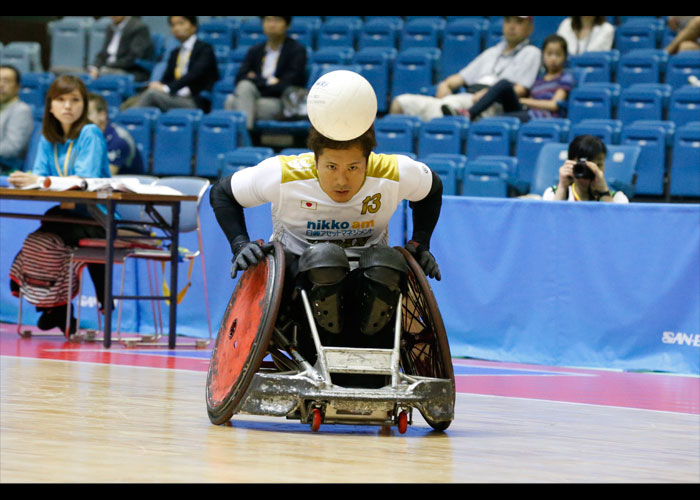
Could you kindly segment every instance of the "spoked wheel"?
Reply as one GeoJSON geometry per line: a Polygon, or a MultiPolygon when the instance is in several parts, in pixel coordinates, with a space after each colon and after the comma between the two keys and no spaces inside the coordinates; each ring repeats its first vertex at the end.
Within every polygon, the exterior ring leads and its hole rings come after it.
{"type": "Polygon", "coordinates": [[[243,273],[231,297],[222,321],[212,353],[207,379],[206,396],[208,417],[216,425],[227,422],[242,404],[248,387],[266,355],[278,313],[282,296],[284,277],[284,254],[281,244],[274,242],[272,251],[260,262],[243,273]]]}
{"type": "MultiPolygon", "coordinates": [[[[451,380],[454,388],[454,373],[450,351],[444,324],[433,293],[421,267],[407,250],[401,247],[396,247],[404,256],[409,266],[407,291],[403,299],[402,326],[401,367],[406,374],[451,380]]],[[[442,431],[449,427],[451,421],[433,421],[427,413],[421,412],[424,418],[433,429],[442,431]]]]}

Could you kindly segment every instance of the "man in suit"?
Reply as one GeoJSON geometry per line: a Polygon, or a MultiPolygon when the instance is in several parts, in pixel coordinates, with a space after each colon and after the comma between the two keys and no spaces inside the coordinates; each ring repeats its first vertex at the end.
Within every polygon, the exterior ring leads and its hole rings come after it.
{"type": "Polygon", "coordinates": [[[136,81],[146,81],[149,77],[149,71],[135,63],[137,59],[152,59],[154,49],[148,27],[137,17],[129,16],[111,16],[112,24],[107,27],[103,46],[96,56],[93,65],[88,68],[92,77],[96,78],[101,74],[119,74],[128,73],[133,74],[136,81]]]}
{"type": "Polygon", "coordinates": [[[247,129],[253,129],[256,120],[279,119],[282,115],[282,94],[294,88],[305,87],[307,78],[306,73],[307,50],[302,44],[287,36],[287,31],[292,20],[291,16],[261,16],[266,41],[251,47],[248,51],[236,76],[234,93],[227,98],[225,107],[245,112],[247,117],[247,129]]]}
{"type": "Polygon", "coordinates": [[[201,94],[205,91],[211,91],[215,82],[219,79],[219,75],[215,53],[211,45],[198,39],[196,35],[198,26],[196,16],[169,16],[169,21],[173,35],[181,44],[179,49],[173,50],[170,54],[166,69],[161,80],[149,83],[148,90],[139,98],[138,107],[157,107],[164,111],[175,108],[198,108],[208,112],[212,103],[201,94]]]}

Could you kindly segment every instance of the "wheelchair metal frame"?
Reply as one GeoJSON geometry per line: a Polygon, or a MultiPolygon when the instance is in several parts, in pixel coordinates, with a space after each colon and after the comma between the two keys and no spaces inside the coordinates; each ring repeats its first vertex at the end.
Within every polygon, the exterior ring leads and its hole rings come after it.
{"type": "Polygon", "coordinates": [[[410,375],[400,370],[402,326],[402,296],[399,297],[394,324],[394,341],[391,349],[331,347],[322,345],[306,292],[301,290],[305,312],[318,356],[314,366],[304,359],[277,325],[274,329],[271,344],[284,349],[300,369],[281,372],[261,369],[256,373],[234,413],[274,416],[282,416],[309,424],[312,430],[317,431],[321,424],[380,425],[397,425],[400,433],[404,433],[412,422],[412,409],[417,408],[434,428],[442,431],[452,421],[454,413],[454,385],[452,380],[410,375]],[[332,384],[331,373],[344,373],[391,376],[391,383],[379,389],[346,387],[332,384]]]}

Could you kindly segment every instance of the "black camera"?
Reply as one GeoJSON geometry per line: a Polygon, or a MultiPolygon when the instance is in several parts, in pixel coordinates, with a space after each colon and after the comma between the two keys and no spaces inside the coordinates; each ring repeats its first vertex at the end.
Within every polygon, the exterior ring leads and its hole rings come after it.
{"type": "Polygon", "coordinates": [[[573,167],[574,178],[579,179],[587,179],[592,180],[596,177],[594,173],[587,165],[587,158],[579,158],[573,167]]]}

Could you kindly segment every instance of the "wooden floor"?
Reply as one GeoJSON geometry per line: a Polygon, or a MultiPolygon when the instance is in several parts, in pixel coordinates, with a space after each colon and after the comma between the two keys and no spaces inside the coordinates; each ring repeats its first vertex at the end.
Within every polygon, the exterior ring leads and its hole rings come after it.
{"type": "MultiPolygon", "coordinates": [[[[649,482],[700,483],[700,416],[696,407],[688,411],[662,411],[610,405],[505,396],[496,389],[492,395],[469,390],[470,381],[460,382],[455,420],[445,433],[433,433],[417,412],[406,434],[361,426],[323,426],[317,434],[297,421],[271,417],[234,416],[231,426],[214,426],[208,421],[204,396],[206,371],[200,368],[134,366],[126,354],[108,353],[109,361],[59,355],[48,359],[22,354],[27,346],[43,342],[45,351],[59,352],[65,343],[32,339],[12,340],[11,347],[4,345],[0,362],[0,483],[74,482],[243,483],[402,483],[649,482]]],[[[460,366],[472,369],[486,365],[462,360],[460,366]]],[[[700,384],[700,378],[691,378],[691,389],[700,384]]]]}

